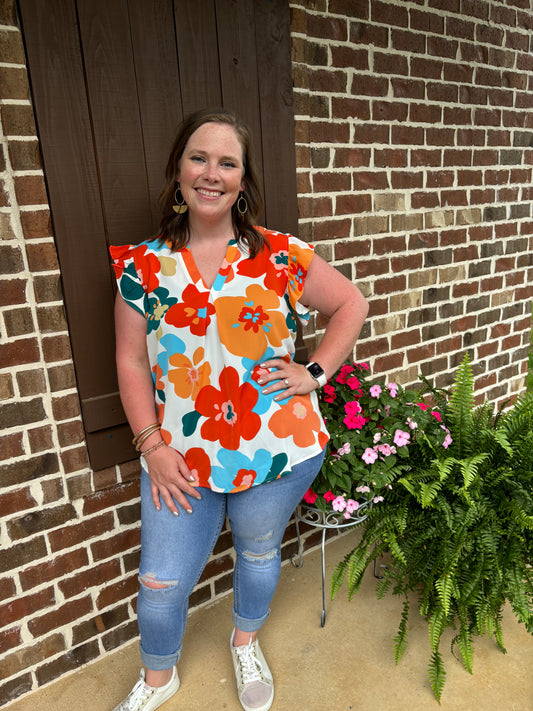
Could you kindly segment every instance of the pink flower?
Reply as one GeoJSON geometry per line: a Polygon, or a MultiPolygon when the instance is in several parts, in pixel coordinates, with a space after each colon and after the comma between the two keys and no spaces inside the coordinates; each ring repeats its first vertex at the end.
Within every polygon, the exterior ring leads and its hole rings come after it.
{"type": "Polygon", "coordinates": [[[351,446],[349,442],[348,442],[343,445],[337,450],[337,454],[341,456],[345,454],[349,454],[351,451],[351,446]]]}
{"type": "Polygon", "coordinates": [[[374,444],[375,444],[380,441],[382,436],[381,432],[376,432],[373,437],[373,440],[374,444]]]}
{"type": "Polygon", "coordinates": [[[410,434],[401,430],[396,430],[394,436],[393,440],[396,445],[400,447],[408,444],[410,439],[410,434]]]}
{"type": "Polygon", "coordinates": [[[441,416],[439,412],[435,410],[433,410],[432,412],[431,410],[431,415],[435,417],[439,423],[440,421],[441,423],[441,416]]]}
{"type": "Polygon", "coordinates": [[[443,446],[446,450],[449,446],[453,441],[450,435],[451,434],[446,434],[445,438],[443,442],[443,446]]]}
{"type": "Polygon", "coordinates": [[[380,445],[377,447],[378,451],[385,456],[385,457],[390,455],[392,453],[390,445],[385,443],[386,444],[380,445]]]}
{"type": "Polygon", "coordinates": [[[356,492],[363,493],[368,493],[370,492],[370,488],[369,487],[365,485],[361,485],[356,488],[356,492]]]}
{"type": "Polygon", "coordinates": [[[407,419],[407,423],[410,429],[416,429],[418,426],[418,424],[409,417],[407,419]]]}
{"type": "Polygon", "coordinates": [[[310,489],[304,494],[303,498],[306,503],[313,504],[314,504],[317,498],[317,494],[310,489]]]}
{"type": "Polygon", "coordinates": [[[377,503],[385,501],[384,500],[383,496],[377,496],[373,498],[373,503],[377,503]]]}
{"type": "Polygon", "coordinates": [[[328,492],[324,493],[323,497],[328,503],[332,501],[336,498],[334,494],[330,491],[326,491],[328,492]]]}
{"type": "Polygon", "coordinates": [[[382,392],[382,390],[380,386],[376,384],[377,385],[373,385],[369,390],[369,393],[372,397],[377,398],[382,392]]]}
{"type": "Polygon", "coordinates": [[[346,507],[346,501],[343,496],[338,496],[332,501],[332,506],[335,511],[342,512],[346,507]]]}
{"type": "Polygon", "coordinates": [[[350,513],[347,511],[345,511],[343,515],[345,519],[349,519],[350,517],[350,513]]]}
{"type": "Polygon", "coordinates": [[[387,384],[387,388],[389,389],[390,394],[392,398],[395,398],[397,394],[398,390],[398,385],[395,383],[393,383],[392,382],[387,384]]]}
{"type": "Polygon", "coordinates": [[[362,456],[362,458],[367,464],[371,464],[375,462],[377,460],[378,456],[374,449],[370,448],[366,448],[362,456]]]}
{"type": "Polygon", "coordinates": [[[350,514],[352,513],[359,508],[359,503],[356,501],[352,499],[348,499],[346,503],[346,511],[350,514]]]}
{"type": "Polygon", "coordinates": [[[366,419],[360,415],[355,415],[349,414],[343,419],[343,423],[347,426],[348,429],[362,429],[366,422],[366,419]]]}

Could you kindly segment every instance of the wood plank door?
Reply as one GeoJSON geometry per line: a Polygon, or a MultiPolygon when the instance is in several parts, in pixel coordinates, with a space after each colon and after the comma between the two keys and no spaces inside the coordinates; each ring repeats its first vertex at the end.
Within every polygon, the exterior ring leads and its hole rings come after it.
{"type": "Polygon", "coordinates": [[[196,109],[219,105],[236,111],[251,128],[265,197],[264,225],[294,234],[297,230],[296,183],[290,49],[290,22],[288,0],[32,0],[18,0],[34,105],[58,253],[84,425],[92,468],[97,470],[134,457],[130,432],[120,402],[115,371],[113,309],[115,287],[108,256],[108,245],[137,243],[156,233],[160,217],[157,199],[164,180],[164,167],[181,118],[196,109]]]}

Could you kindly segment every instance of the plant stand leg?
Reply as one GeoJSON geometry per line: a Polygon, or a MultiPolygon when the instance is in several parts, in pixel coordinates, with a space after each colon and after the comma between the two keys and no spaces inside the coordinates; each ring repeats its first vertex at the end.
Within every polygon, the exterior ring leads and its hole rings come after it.
{"type": "Polygon", "coordinates": [[[325,527],[322,531],[321,552],[322,574],[322,603],[321,626],[323,627],[325,626],[326,614],[325,586],[325,543],[326,531],[325,527]]]}
{"type": "Polygon", "coordinates": [[[298,569],[303,566],[303,548],[300,533],[299,521],[297,517],[295,520],[297,534],[298,546],[298,552],[291,555],[290,559],[293,566],[298,569]],[[295,561],[298,557],[298,562],[295,561]]]}

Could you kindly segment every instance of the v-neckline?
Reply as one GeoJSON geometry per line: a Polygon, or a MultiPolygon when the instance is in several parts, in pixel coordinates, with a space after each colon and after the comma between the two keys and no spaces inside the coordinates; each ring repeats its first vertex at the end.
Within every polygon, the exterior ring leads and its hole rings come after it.
{"type": "Polygon", "coordinates": [[[194,283],[200,282],[207,291],[220,290],[224,283],[229,272],[226,267],[223,272],[224,265],[227,265],[230,247],[237,245],[236,239],[231,238],[228,243],[222,260],[212,284],[208,286],[198,268],[189,245],[182,249],[182,253],[186,268],[194,283]]]}

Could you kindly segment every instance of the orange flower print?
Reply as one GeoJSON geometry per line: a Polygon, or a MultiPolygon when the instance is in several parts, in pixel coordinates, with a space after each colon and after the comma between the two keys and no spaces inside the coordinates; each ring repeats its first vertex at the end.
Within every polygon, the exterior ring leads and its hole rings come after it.
{"type": "Polygon", "coordinates": [[[174,389],[177,395],[182,398],[190,398],[194,401],[201,388],[209,384],[211,371],[211,367],[208,362],[198,365],[204,358],[204,349],[200,347],[194,352],[192,361],[184,354],[176,353],[169,358],[168,380],[174,384],[174,389]]]}
{"type": "Polygon", "coordinates": [[[217,317],[219,331],[222,342],[229,351],[236,355],[245,355],[248,359],[255,360],[261,358],[268,346],[279,347],[284,339],[290,335],[285,318],[279,309],[280,300],[275,292],[268,290],[254,283],[247,288],[245,297],[221,297],[216,301],[217,317]]]}
{"type": "Polygon", "coordinates": [[[194,284],[189,284],[184,290],[182,294],[182,301],[172,306],[167,312],[165,317],[165,321],[170,324],[180,328],[188,327],[193,335],[204,336],[211,319],[209,318],[216,312],[213,304],[209,303],[209,292],[200,292],[194,284]]]}
{"type": "Polygon", "coordinates": [[[278,411],[273,414],[268,423],[269,428],[277,437],[282,438],[292,436],[296,446],[304,448],[310,446],[315,443],[316,439],[315,432],[319,432],[321,428],[320,418],[313,408],[309,396],[293,396],[287,403],[280,407],[278,411]]]}
{"type": "MultiPolygon", "coordinates": [[[[241,261],[237,268],[237,273],[258,279],[264,276],[264,283],[266,288],[275,291],[280,297],[285,293],[287,282],[288,253],[286,249],[280,249],[276,251],[266,248],[253,259],[246,259],[241,261]]],[[[274,244],[270,245],[274,248],[274,244]]]]}
{"type": "Polygon", "coordinates": [[[249,441],[256,435],[260,428],[261,421],[259,415],[252,410],[258,400],[258,391],[249,383],[240,384],[238,372],[232,367],[225,367],[219,377],[219,391],[212,385],[204,386],[200,391],[195,402],[195,410],[208,419],[201,425],[201,434],[204,439],[211,441],[220,441],[221,446],[230,450],[238,450],[241,438],[249,441]]]}
{"type": "Polygon", "coordinates": [[[184,456],[185,461],[196,481],[193,485],[202,487],[209,488],[209,479],[211,472],[211,466],[209,458],[204,449],[196,447],[188,450],[187,451],[184,456]]]}

